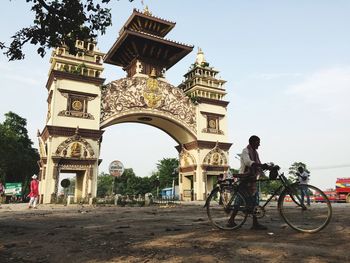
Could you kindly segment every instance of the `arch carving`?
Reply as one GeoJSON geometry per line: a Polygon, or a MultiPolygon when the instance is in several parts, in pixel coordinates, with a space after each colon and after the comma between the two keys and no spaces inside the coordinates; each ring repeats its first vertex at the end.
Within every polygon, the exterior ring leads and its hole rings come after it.
{"type": "Polygon", "coordinates": [[[77,131],[73,136],[68,138],[60,144],[57,148],[55,153],[56,155],[57,156],[79,158],[95,158],[95,154],[93,149],[89,142],[78,134],[78,128],[77,131]]]}
{"type": "Polygon", "coordinates": [[[149,77],[130,77],[128,78],[124,78],[111,82],[102,88],[101,97],[101,117],[100,121],[102,127],[107,125],[112,120],[126,115],[138,113],[139,114],[148,114],[161,116],[179,123],[196,135],[196,116],[195,107],[193,104],[183,91],[164,81],[149,77]]]}
{"type": "Polygon", "coordinates": [[[227,166],[228,164],[227,158],[225,152],[221,149],[219,148],[218,143],[217,143],[215,147],[206,155],[203,161],[203,165],[208,166],[227,166]]]}
{"type": "Polygon", "coordinates": [[[195,159],[192,154],[190,154],[183,146],[182,149],[179,155],[180,165],[181,168],[192,167],[196,166],[197,164],[195,159]]]}
{"type": "Polygon", "coordinates": [[[45,147],[45,145],[41,137],[38,137],[39,145],[39,152],[41,157],[47,157],[47,153],[45,147]]]}

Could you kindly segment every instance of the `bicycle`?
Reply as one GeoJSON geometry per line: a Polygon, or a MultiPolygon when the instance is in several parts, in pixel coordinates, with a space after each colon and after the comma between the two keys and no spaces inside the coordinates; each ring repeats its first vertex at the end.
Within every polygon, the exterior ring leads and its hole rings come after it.
{"type": "Polygon", "coordinates": [[[293,229],[300,232],[309,233],[315,233],[326,227],[330,222],[332,215],[332,209],[331,204],[324,192],[314,186],[306,184],[299,184],[299,182],[289,182],[283,173],[279,173],[279,167],[275,165],[271,165],[268,169],[270,173],[268,179],[256,179],[254,175],[248,174],[233,174],[232,178],[219,181],[218,186],[213,189],[207,199],[205,205],[210,222],[217,228],[225,230],[234,230],[240,228],[245,222],[249,214],[260,218],[264,217],[266,212],[265,208],[275,196],[279,196],[277,206],[279,213],[284,221],[293,229]],[[281,184],[265,202],[262,206],[257,204],[248,193],[246,187],[247,182],[252,182],[275,181],[281,181],[281,184]],[[318,204],[311,197],[317,195],[321,195],[326,202],[318,204]],[[234,215],[234,224],[232,225],[227,222],[234,215]]]}

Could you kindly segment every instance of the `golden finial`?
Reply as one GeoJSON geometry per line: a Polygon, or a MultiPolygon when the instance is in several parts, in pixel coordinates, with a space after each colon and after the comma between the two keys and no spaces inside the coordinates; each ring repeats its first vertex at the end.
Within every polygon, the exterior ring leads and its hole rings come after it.
{"type": "Polygon", "coordinates": [[[155,78],[157,75],[156,74],[156,70],[157,69],[153,68],[152,69],[150,76],[151,77],[155,78]]]}
{"type": "Polygon", "coordinates": [[[152,15],[152,14],[149,10],[148,6],[147,4],[144,10],[144,14],[147,15],[152,15]]]}

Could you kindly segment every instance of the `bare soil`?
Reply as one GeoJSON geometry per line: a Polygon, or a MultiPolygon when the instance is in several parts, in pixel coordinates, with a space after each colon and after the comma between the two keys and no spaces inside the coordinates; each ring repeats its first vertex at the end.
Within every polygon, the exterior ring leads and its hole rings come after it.
{"type": "Polygon", "coordinates": [[[224,231],[213,228],[208,221],[205,209],[201,205],[185,204],[174,206],[128,207],[119,207],[111,206],[107,207],[43,205],[35,210],[26,209],[26,204],[14,204],[1,206],[0,213],[0,262],[162,262],[311,262],[350,262],[350,204],[333,204],[333,220],[324,230],[315,234],[305,234],[296,232],[286,225],[278,214],[276,207],[271,207],[261,222],[268,226],[268,230],[258,231],[250,230],[251,218],[247,221],[243,228],[235,231],[224,231]]]}

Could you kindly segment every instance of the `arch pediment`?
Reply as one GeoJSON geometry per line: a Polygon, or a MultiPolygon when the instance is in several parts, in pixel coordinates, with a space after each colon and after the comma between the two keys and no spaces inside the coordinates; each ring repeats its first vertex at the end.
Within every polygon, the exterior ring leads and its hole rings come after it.
{"type": "MultiPolygon", "coordinates": [[[[192,138],[196,138],[196,112],[193,104],[183,91],[164,81],[149,77],[133,77],[129,78],[124,78],[111,82],[102,88],[101,101],[101,116],[100,123],[102,128],[106,127],[115,123],[118,123],[118,119],[125,119],[129,116],[154,116],[167,121],[181,127],[185,132],[189,133],[192,138]]],[[[148,123],[157,127],[158,123],[148,123]]],[[[160,128],[164,130],[161,126],[160,128]]]]}
{"type": "Polygon", "coordinates": [[[56,155],[57,156],[79,158],[95,158],[95,154],[93,149],[89,142],[78,134],[77,133],[71,137],[68,138],[60,144],[57,148],[55,153],[56,155]]]}
{"type": "Polygon", "coordinates": [[[203,165],[210,166],[227,166],[228,164],[227,158],[225,152],[221,149],[220,148],[217,143],[215,147],[211,150],[209,152],[205,157],[203,161],[203,165]]]}
{"type": "Polygon", "coordinates": [[[179,155],[180,165],[181,168],[192,166],[196,166],[197,164],[195,159],[191,153],[190,155],[190,152],[183,147],[179,155]]]}

